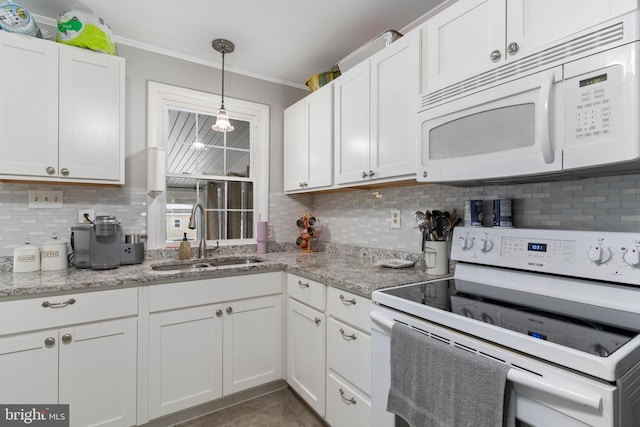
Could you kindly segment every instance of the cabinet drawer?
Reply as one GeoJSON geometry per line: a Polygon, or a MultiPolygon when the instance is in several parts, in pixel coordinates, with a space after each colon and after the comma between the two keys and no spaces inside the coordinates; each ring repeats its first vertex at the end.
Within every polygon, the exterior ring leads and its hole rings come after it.
{"type": "Polygon", "coordinates": [[[371,336],[356,329],[333,318],[329,318],[327,325],[327,345],[328,365],[329,369],[335,371],[366,393],[370,394],[371,382],[371,336]]]}
{"type": "Polygon", "coordinates": [[[16,333],[47,328],[54,328],[64,325],[91,322],[101,320],[136,315],[138,308],[137,288],[79,293],[0,302],[0,335],[16,333]]]}
{"type": "Polygon", "coordinates": [[[282,272],[267,273],[215,278],[149,286],[149,311],[152,312],[217,303],[228,301],[282,293],[282,272]]]}
{"type": "Polygon", "coordinates": [[[370,312],[371,300],[336,288],[328,288],[328,311],[331,316],[338,318],[345,322],[357,327],[369,333],[371,328],[369,313],[370,312]]]}
{"type": "Polygon", "coordinates": [[[371,403],[368,398],[348,385],[338,376],[333,373],[329,373],[327,381],[327,412],[326,419],[332,426],[371,427],[371,403]]]}
{"type": "Polygon", "coordinates": [[[287,274],[287,288],[288,296],[324,312],[326,308],[325,285],[321,283],[299,276],[291,274],[287,274]]]}

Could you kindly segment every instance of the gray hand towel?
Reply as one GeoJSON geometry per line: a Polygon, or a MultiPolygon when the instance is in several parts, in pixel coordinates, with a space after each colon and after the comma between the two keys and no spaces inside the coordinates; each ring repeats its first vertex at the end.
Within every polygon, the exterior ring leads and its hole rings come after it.
{"type": "Polygon", "coordinates": [[[515,396],[506,378],[509,367],[501,363],[452,346],[429,337],[408,327],[396,323],[392,328],[391,337],[391,384],[388,400],[387,410],[403,418],[413,427],[515,427],[515,396]]]}

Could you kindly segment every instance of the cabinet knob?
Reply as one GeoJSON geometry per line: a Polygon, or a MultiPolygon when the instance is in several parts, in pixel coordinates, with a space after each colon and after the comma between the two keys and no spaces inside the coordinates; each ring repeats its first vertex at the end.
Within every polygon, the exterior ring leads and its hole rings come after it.
{"type": "Polygon", "coordinates": [[[319,317],[315,317],[314,320],[315,324],[318,325],[321,323],[322,319],[319,317]]]}
{"type": "Polygon", "coordinates": [[[56,173],[56,169],[53,167],[49,166],[48,168],[47,166],[45,170],[48,175],[54,175],[56,173]]]}
{"type": "Polygon", "coordinates": [[[226,312],[229,314],[232,314],[233,310],[231,306],[230,306],[226,308],[226,312]]]}
{"type": "Polygon", "coordinates": [[[304,187],[304,183],[302,182],[300,182],[299,185],[300,188],[303,188],[304,187]]]}
{"type": "Polygon", "coordinates": [[[425,179],[428,175],[427,171],[423,171],[422,174],[422,175],[425,179]]]}
{"type": "Polygon", "coordinates": [[[493,61],[498,61],[501,57],[501,53],[499,50],[495,50],[490,53],[490,59],[493,61]]]}
{"type": "Polygon", "coordinates": [[[512,54],[516,54],[519,50],[519,45],[515,42],[511,42],[507,47],[507,49],[508,53],[512,54]]]}
{"type": "Polygon", "coordinates": [[[344,304],[348,304],[355,305],[357,302],[355,298],[349,300],[345,298],[345,296],[341,294],[339,298],[344,304]]]}
{"type": "Polygon", "coordinates": [[[374,176],[375,175],[374,171],[370,170],[368,174],[368,178],[369,176],[370,178],[374,176]]]}
{"type": "Polygon", "coordinates": [[[67,168],[62,168],[60,171],[61,175],[64,176],[69,176],[70,172],[71,171],[67,168]]]}
{"type": "Polygon", "coordinates": [[[62,337],[62,342],[66,344],[70,343],[72,341],[72,337],[71,334],[64,334],[62,337]]]}
{"type": "Polygon", "coordinates": [[[357,337],[356,337],[355,333],[351,334],[352,335],[347,335],[344,330],[344,329],[341,328],[339,331],[343,338],[351,340],[356,340],[357,337]]]}
{"type": "Polygon", "coordinates": [[[223,315],[223,311],[221,309],[217,309],[216,311],[216,315],[217,317],[221,317],[223,315]]]}
{"type": "Polygon", "coordinates": [[[348,398],[345,397],[345,394],[343,389],[341,387],[339,390],[341,398],[346,402],[350,403],[351,404],[355,404],[357,403],[355,398],[354,397],[348,398]]]}
{"type": "Polygon", "coordinates": [[[51,347],[55,345],[55,339],[52,337],[47,337],[44,341],[45,346],[47,347],[51,347]]]}
{"type": "Polygon", "coordinates": [[[365,171],[363,171],[362,174],[362,178],[364,179],[368,177],[368,173],[365,171]]]}

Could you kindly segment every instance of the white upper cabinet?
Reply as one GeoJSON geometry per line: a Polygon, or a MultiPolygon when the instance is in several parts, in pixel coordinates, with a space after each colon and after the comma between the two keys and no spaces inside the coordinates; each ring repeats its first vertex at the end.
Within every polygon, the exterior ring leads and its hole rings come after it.
{"type": "Polygon", "coordinates": [[[285,133],[284,140],[285,162],[285,191],[290,192],[302,191],[330,187],[333,183],[333,84],[329,83],[285,110],[285,133]]]}
{"type": "Polygon", "coordinates": [[[0,77],[4,83],[0,89],[0,178],[7,179],[64,182],[124,184],[124,59],[36,38],[0,32],[0,77]]]}
{"type": "Polygon", "coordinates": [[[366,184],[375,181],[389,181],[415,177],[416,122],[417,100],[420,91],[419,84],[419,30],[415,30],[351,69],[335,81],[335,156],[334,167],[337,184],[366,184]]]}
{"type": "Polygon", "coordinates": [[[595,0],[588,2],[588,7],[582,0],[565,0],[561,2],[549,0],[461,0],[454,3],[427,21],[423,26],[423,49],[422,78],[423,92],[430,93],[469,78],[542,50],[552,43],[638,7],[636,0],[595,0]]]}

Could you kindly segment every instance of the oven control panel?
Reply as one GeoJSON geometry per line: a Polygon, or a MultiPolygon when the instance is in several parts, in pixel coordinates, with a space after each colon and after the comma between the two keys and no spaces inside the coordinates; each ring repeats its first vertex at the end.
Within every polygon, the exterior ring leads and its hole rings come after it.
{"type": "Polygon", "coordinates": [[[456,261],[542,272],[631,284],[640,285],[640,233],[605,232],[503,228],[465,227],[455,227],[451,256],[456,261]]]}

